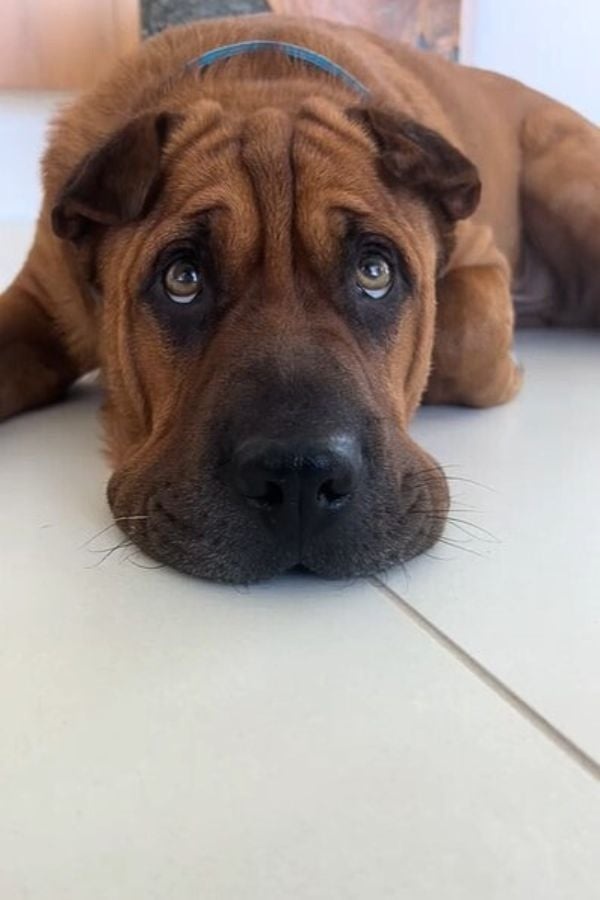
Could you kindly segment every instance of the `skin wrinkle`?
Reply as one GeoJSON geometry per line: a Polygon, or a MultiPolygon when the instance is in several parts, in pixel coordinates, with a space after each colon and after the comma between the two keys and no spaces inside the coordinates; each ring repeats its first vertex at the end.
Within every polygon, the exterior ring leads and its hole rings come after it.
{"type": "Polygon", "coordinates": [[[293,279],[293,253],[291,245],[292,224],[294,217],[294,198],[292,172],[290,161],[290,150],[292,126],[289,116],[278,110],[264,109],[253,115],[246,121],[242,137],[242,160],[249,175],[265,233],[265,280],[267,292],[275,294],[286,288],[293,279]],[[269,135],[269,145],[265,146],[263,138],[265,133],[269,135]]]}
{"type": "MultiPolygon", "coordinates": [[[[417,319],[416,336],[412,344],[410,363],[408,367],[404,387],[404,392],[407,399],[408,419],[412,415],[421,399],[426,383],[422,380],[423,358],[429,359],[433,343],[434,329],[434,315],[427,317],[422,314],[417,319]]],[[[423,298],[427,297],[434,308],[436,302],[435,289],[427,275],[428,267],[425,253],[421,251],[419,242],[413,239],[410,243],[417,261],[418,281],[419,289],[415,291],[415,302],[422,304],[426,303],[423,298]]],[[[410,225],[406,222],[405,227],[410,232],[410,225]]]]}
{"type": "MultiPolygon", "coordinates": [[[[163,151],[163,161],[165,170],[174,170],[179,164],[182,158],[191,150],[196,150],[202,140],[206,142],[223,123],[223,110],[221,105],[215,101],[201,100],[192,107],[180,113],[183,119],[179,127],[175,129],[163,151]]],[[[175,110],[176,114],[180,111],[176,105],[175,110]]]]}
{"type": "Polygon", "coordinates": [[[117,275],[120,285],[120,293],[124,300],[116,309],[116,328],[118,336],[117,352],[119,363],[118,371],[120,378],[124,380],[131,399],[130,407],[133,414],[137,413],[142,425],[141,433],[151,432],[153,421],[153,411],[151,398],[145,388],[137,353],[138,347],[133,339],[135,330],[134,319],[137,309],[137,293],[131,290],[127,274],[136,268],[133,261],[137,259],[143,244],[143,237],[134,232],[130,240],[124,244],[125,251],[122,257],[116,254],[115,261],[118,267],[117,275]],[[134,399],[137,395],[141,401],[141,409],[137,410],[134,399]],[[131,377],[127,378],[129,370],[131,377]]]}

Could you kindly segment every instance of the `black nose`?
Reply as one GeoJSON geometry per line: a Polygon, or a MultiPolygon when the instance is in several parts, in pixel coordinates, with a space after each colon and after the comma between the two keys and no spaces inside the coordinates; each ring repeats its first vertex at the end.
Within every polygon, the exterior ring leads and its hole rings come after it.
{"type": "Polygon", "coordinates": [[[235,452],[231,469],[231,479],[235,489],[248,505],[260,511],[273,529],[313,534],[334,521],[348,504],[359,483],[362,467],[362,455],[359,440],[351,434],[339,433],[323,439],[307,442],[270,440],[259,437],[250,438],[242,443],[235,452]]]}

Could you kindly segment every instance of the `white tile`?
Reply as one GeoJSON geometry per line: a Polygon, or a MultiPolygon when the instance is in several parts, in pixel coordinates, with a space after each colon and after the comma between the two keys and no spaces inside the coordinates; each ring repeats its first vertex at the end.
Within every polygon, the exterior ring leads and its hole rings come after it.
{"type": "Polygon", "coordinates": [[[472,479],[494,490],[454,480],[455,518],[486,528],[495,538],[461,523],[447,527],[446,537],[461,542],[457,547],[441,546],[409,565],[407,574],[397,570],[387,580],[390,585],[587,752],[600,758],[600,338],[599,334],[544,331],[518,334],[519,352],[527,373],[523,394],[510,405],[492,410],[422,409],[414,426],[414,434],[455,477],[472,479]]]}
{"type": "MultiPolygon", "coordinates": [[[[0,748],[0,897],[72,900],[101,898],[195,900],[198,896],[223,900],[340,900],[409,897],[413,900],[501,900],[536,897],[590,900],[598,895],[600,803],[591,778],[373,588],[361,582],[346,586],[293,577],[248,592],[212,586],[162,569],[141,569],[117,553],[102,562],[82,543],[109,520],[102,495],[106,471],[99,455],[94,394],[84,389],[70,403],[5,423],[0,430],[0,542],[3,564],[1,597],[0,748]]],[[[109,530],[91,548],[108,547],[115,535],[109,530]]]]}

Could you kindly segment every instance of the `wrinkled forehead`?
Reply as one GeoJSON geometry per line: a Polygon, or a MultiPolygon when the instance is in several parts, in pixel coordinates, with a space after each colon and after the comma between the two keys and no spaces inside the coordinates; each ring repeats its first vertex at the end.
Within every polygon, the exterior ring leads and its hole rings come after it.
{"type": "Polygon", "coordinates": [[[359,222],[364,230],[382,232],[394,241],[401,232],[404,240],[416,245],[425,223],[422,208],[407,197],[400,208],[379,179],[375,146],[368,134],[339,107],[321,98],[311,98],[294,112],[272,107],[263,108],[244,116],[226,114],[218,103],[206,100],[192,109],[165,149],[163,191],[148,224],[160,244],[176,239],[202,215],[213,213],[212,221],[232,265],[256,253],[258,247],[269,247],[281,255],[290,254],[293,237],[300,239],[317,264],[329,262],[349,221],[359,222]]]}

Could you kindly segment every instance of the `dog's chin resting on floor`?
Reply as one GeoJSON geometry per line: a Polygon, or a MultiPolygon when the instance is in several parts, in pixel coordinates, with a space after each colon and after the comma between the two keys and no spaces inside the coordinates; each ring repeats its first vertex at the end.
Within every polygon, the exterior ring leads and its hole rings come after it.
{"type": "Polygon", "coordinates": [[[597,128],[564,106],[499,75],[465,68],[350,27],[301,18],[263,16],[203,22],[162,33],[119,64],[108,78],[63,110],[53,125],[43,165],[44,199],[33,247],[19,275],[0,298],[0,419],[61,399],[78,376],[100,365],[106,397],[102,413],[113,472],[107,491],[116,522],[134,542],[156,559],[197,576],[236,583],[263,579],[299,566],[323,576],[346,577],[378,572],[428,549],[442,533],[450,499],[442,469],[407,434],[411,418],[421,401],[482,407],[508,402],[523,380],[511,353],[515,312],[510,290],[518,275],[534,267],[544,295],[524,306],[526,316],[552,325],[600,325],[600,140],[597,128]]]}

